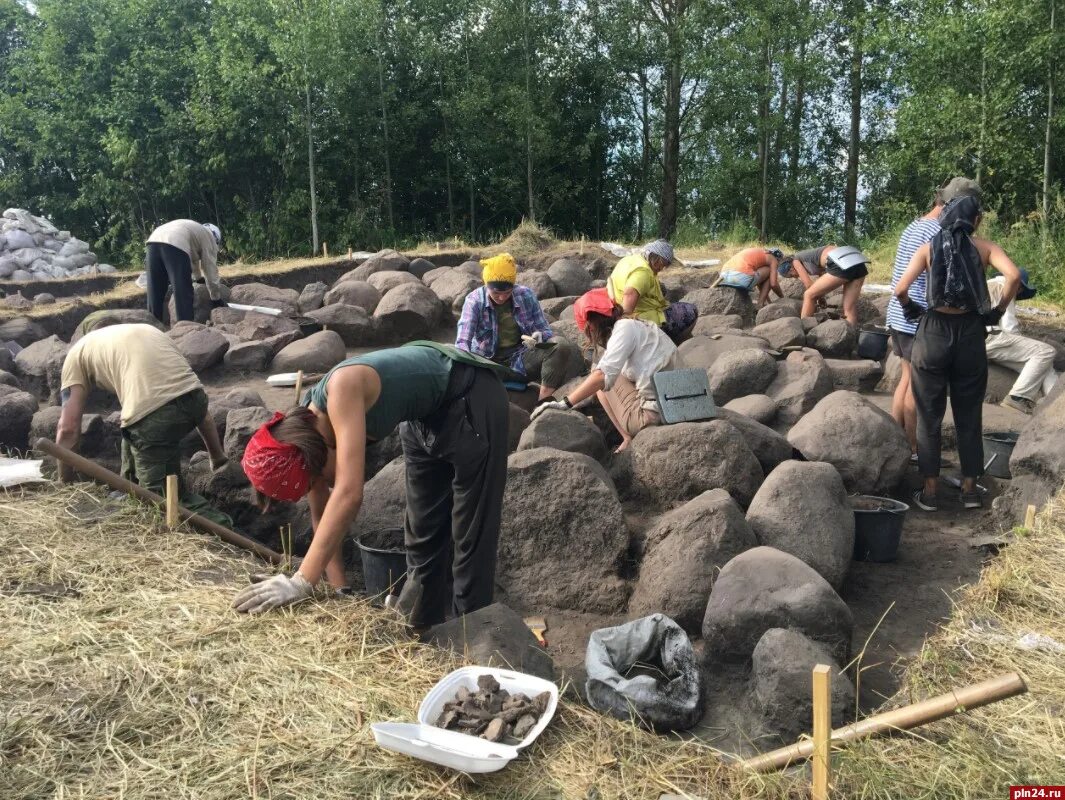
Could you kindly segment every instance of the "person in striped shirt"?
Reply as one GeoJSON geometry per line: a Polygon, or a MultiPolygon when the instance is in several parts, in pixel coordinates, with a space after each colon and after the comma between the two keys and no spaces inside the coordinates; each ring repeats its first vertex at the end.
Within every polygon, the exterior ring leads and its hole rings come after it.
{"type": "MultiPolygon", "coordinates": [[[[891,332],[892,351],[901,361],[899,380],[892,400],[892,416],[904,430],[911,447],[911,461],[916,462],[917,443],[916,430],[917,422],[916,405],[911,382],[910,359],[918,322],[907,320],[897,298],[892,296],[887,309],[887,324],[891,332]]],[[[901,235],[893,265],[891,288],[894,290],[914,255],[920,247],[932,239],[940,230],[938,219],[944,206],[957,197],[972,196],[980,200],[981,190],[975,181],[960,176],[953,178],[937,189],[932,208],[907,226],[901,235]]],[[[921,273],[910,287],[909,294],[912,300],[923,308],[927,307],[926,292],[926,273],[921,273]]]]}

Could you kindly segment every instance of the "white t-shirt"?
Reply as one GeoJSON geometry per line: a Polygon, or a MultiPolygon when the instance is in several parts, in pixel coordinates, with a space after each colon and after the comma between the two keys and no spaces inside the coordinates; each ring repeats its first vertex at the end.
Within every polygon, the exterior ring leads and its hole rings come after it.
{"type": "Polygon", "coordinates": [[[643,320],[625,318],[616,322],[604,353],[595,367],[604,374],[605,389],[610,390],[618,375],[623,375],[635,385],[643,401],[640,406],[657,412],[658,406],[652,380],[656,372],[681,368],[683,363],[673,342],[657,325],[643,320]]]}
{"type": "MultiPolygon", "coordinates": [[[[1011,333],[1020,333],[1020,327],[1016,312],[1016,300],[1014,299],[1008,305],[997,327],[1004,331],[1011,333]]],[[[1000,275],[987,281],[988,292],[992,307],[997,306],[1001,299],[1006,279],[1000,275]]]]}

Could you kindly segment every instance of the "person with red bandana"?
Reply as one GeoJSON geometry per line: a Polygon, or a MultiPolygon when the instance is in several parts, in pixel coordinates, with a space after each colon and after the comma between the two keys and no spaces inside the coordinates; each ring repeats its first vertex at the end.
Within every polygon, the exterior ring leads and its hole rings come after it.
{"type": "Polygon", "coordinates": [[[469,353],[435,342],[413,342],[407,345],[350,358],[334,366],[308,394],[304,404],[274,415],[250,440],[241,462],[245,472],[264,505],[273,500],[294,502],[307,495],[313,528],[312,544],[295,575],[280,574],[242,589],[232,604],[239,612],[256,613],[308,599],[323,576],[335,588],[347,585],[340,551],[343,539],[358,515],[363,498],[366,444],[381,440],[398,427],[406,466],[406,511],[404,529],[408,576],[395,608],[415,630],[443,622],[449,605],[457,617],[492,603],[498,538],[507,468],[508,398],[501,377],[509,377],[509,369],[469,353]],[[453,594],[447,595],[449,555],[453,546],[453,594]]]}

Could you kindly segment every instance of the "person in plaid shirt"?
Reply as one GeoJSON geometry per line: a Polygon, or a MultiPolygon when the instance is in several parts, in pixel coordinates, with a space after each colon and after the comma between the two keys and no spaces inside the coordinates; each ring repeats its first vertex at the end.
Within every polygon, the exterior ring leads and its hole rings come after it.
{"type": "Polygon", "coordinates": [[[530,379],[540,383],[539,400],[549,399],[559,387],[583,372],[583,357],[577,347],[562,337],[556,335],[547,322],[535,293],[528,287],[516,283],[517,269],[515,261],[509,253],[503,253],[482,262],[482,275],[485,285],[473,291],[466,297],[458,326],[455,346],[507,366],[530,379]]]}

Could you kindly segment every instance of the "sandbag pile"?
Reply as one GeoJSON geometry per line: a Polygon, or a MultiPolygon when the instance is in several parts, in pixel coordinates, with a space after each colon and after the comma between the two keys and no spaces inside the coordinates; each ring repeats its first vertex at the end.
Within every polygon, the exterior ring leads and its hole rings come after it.
{"type": "Polygon", "coordinates": [[[61,231],[47,218],[35,216],[25,209],[9,208],[4,211],[0,229],[0,279],[24,281],[64,278],[94,272],[108,273],[116,271],[113,266],[99,263],[88,243],[72,236],[69,231],[61,231]]]}

